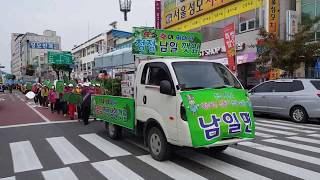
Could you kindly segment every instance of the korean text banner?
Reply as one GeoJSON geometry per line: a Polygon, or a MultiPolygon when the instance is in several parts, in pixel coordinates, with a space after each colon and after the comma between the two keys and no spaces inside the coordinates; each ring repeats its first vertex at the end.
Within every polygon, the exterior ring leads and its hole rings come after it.
{"type": "Polygon", "coordinates": [[[48,63],[51,64],[73,64],[73,58],[71,52],[57,52],[49,51],[48,54],[48,63]]]}
{"type": "Polygon", "coordinates": [[[235,46],[235,25],[236,24],[232,23],[228,25],[224,28],[223,34],[224,32],[224,41],[226,49],[226,53],[227,55],[229,68],[231,71],[235,71],[236,70],[235,61],[235,55],[236,51],[235,46]]]}
{"type": "Polygon", "coordinates": [[[278,36],[279,30],[278,28],[279,24],[279,1],[277,0],[269,0],[269,22],[268,29],[271,34],[273,34],[274,37],[278,36]]]}
{"type": "Polygon", "coordinates": [[[255,127],[253,114],[251,104],[249,99],[246,95],[245,91],[241,89],[229,88],[222,89],[208,89],[189,91],[185,91],[181,93],[182,100],[186,111],[187,119],[192,140],[193,147],[203,147],[207,145],[213,144],[224,139],[237,137],[238,138],[255,138],[255,127]]]}
{"type": "Polygon", "coordinates": [[[91,99],[92,115],[101,120],[121,126],[126,128],[133,129],[135,124],[135,112],[134,99],[130,98],[119,97],[113,96],[104,95],[100,95],[98,96],[92,96],[91,99]]]}
{"type": "Polygon", "coordinates": [[[224,6],[222,7],[213,11],[211,11],[200,16],[198,16],[170,27],[164,28],[169,30],[178,31],[183,31],[183,32],[191,30],[210,24],[235,16],[248,11],[256,9],[261,7],[263,3],[262,4],[263,0],[243,0],[230,4],[232,5],[224,6]]]}
{"type": "Polygon", "coordinates": [[[200,33],[182,32],[171,31],[149,28],[134,28],[134,41],[132,44],[132,53],[137,54],[155,56],[161,56],[184,57],[195,57],[195,58],[199,57],[200,52],[200,48],[202,40],[202,37],[200,33]]]}
{"type": "Polygon", "coordinates": [[[164,28],[177,24],[185,20],[187,20],[205,13],[234,2],[236,2],[236,0],[188,0],[177,4],[175,8],[169,11],[165,10],[163,13],[163,22],[162,24],[164,28]]]}

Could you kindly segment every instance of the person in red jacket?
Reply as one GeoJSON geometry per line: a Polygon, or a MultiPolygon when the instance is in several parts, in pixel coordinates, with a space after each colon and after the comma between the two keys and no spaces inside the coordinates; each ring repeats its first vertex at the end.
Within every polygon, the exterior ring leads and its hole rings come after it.
{"type": "MultiPolygon", "coordinates": [[[[68,105],[68,114],[71,120],[73,120],[75,118],[75,114],[76,108],[75,104],[73,104],[69,102],[68,105]]],[[[73,89],[73,84],[69,84],[68,88],[69,86],[69,93],[72,93],[73,89]]]]}
{"type": "Polygon", "coordinates": [[[48,99],[50,103],[51,112],[54,113],[54,111],[56,104],[56,93],[53,85],[50,90],[48,95],[48,99]]]}

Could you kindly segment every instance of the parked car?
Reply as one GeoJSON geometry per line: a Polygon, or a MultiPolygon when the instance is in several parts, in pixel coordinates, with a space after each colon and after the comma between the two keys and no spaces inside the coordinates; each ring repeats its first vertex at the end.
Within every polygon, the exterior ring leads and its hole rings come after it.
{"type": "Polygon", "coordinates": [[[286,117],[290,117],[294,122],[305,122],[309,120],[309,118],[320,118],[320,79],[283,79],[281,80],[273,80],[264,82],[256,86],[248,91],[253,107],[254,112],[270,114],[274,114],[286,117]]]}

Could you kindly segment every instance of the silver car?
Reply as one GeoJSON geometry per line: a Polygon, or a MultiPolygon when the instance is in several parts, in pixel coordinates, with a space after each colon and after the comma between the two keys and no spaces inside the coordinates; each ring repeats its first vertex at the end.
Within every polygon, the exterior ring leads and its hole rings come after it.
{"type": "Polygon", "coordinates": [[[249,90],[249,96],[251,100],[253,107],[254,112],[272,114],[281,115],[279,116],[289,117],[295,122],[306,122],[310,118],[320,118],[320,79],[283,79],[281,80],[273,80],[264,82],[249,90]]]}

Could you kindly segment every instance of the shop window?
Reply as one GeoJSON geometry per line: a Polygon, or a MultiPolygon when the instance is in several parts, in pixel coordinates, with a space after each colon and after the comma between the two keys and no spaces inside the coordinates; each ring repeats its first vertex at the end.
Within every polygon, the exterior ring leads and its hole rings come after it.
{"type": "Polygon", "coordinates": [[[250,19],[250,20],[243,22],[239,24],[239,33],[242,33],[256,29],[255,28],[255,19],[250,19]]]}

